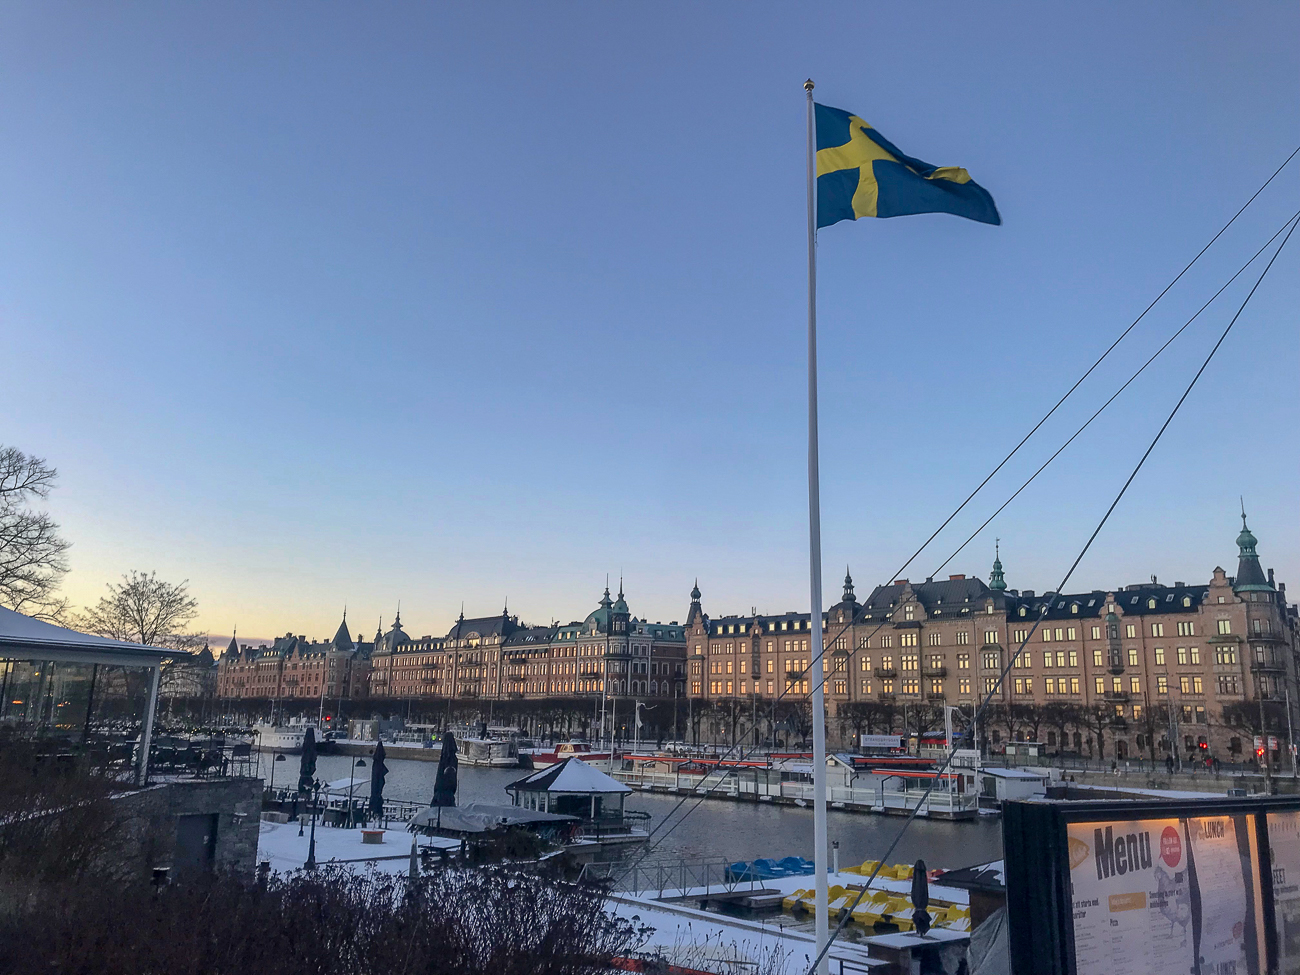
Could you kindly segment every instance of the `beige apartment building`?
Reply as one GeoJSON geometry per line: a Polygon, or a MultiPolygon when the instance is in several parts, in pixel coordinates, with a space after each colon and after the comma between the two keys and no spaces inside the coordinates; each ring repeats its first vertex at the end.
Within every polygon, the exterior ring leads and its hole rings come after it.
{"type": "MultiPolygon", "coordinates": [[[[1056,749],[1086,751],[1100,738],[1106,757],[1162,755],[1176,738],[1180,754],[1238,758],[1250,752],[1261,701],[1271,726],[1285,732],[1286,706],[1296,695],[1297,615],[1282,586],[1261,568],[1255,541],[1243,518],[1235,577],[1216,567],[1206,582],[1161,584],[1157,579],[1108,591],[1061,594],[1008,589],[1000,559],[995,560],[989,583],[962,575],[916,583],[903,578],[875,589],[864,602],[857,601],[851,577],[846,575],[842,598],[823,615],[825,697],[831,723],[863,704],[897,708],[972,704],[991,692],[1005,720],[986,730],[992,742],[1033,732],[1056,749]],[[1014,655],[1014,665],[1000,684],[1000,673],[1014,655]]],[[[718,701],[740,699],[756,715],[761,701],[808,699],[811,616],[798,613],[713,617],[704,614],[697,586],[686,622],[690,695],[718,701]]]]}
{"type": "Polygon", "coordinates": [[[607,587],[596,609],[583,620],[563,625],[527,626],[505,610],[498,616],[467,619],[462,615],[444,637],[409,638],[400,628],[400,617],[389,632],[377,637],[369,671],[370,698],[515,700],[601,696],[606,695],[664,699],[685,696],[685,638],[681,624],[649,622],[632,616],[621,587],[616,600],[611,598],[607,587]]]}

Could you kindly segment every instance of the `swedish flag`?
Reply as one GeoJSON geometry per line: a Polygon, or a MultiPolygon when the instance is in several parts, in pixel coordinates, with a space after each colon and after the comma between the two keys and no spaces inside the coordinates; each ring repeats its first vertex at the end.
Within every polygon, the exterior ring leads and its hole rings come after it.
{"type": "Polygon", "coordinates": [[[816,103],[817,227],[822,228],[843,220],[864,217],[891,217],[941,211],[996,226],[1002,222],[990,193],[972,180],[965,168],[937,167],[906,155],[857,115],[816,103]]]}

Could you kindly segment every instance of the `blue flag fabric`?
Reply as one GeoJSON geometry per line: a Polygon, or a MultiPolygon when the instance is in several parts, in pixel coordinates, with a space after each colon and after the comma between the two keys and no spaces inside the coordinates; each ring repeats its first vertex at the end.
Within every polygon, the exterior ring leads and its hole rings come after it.
{"type": "Polygon", "coordinates": [[[965,168],[937,167],[903,153],[861,118],[839,109],[815,104],[816,139],[817,227],[826,227],[843,220],[864,217],[888,217],[937,212],[948,213],[989,224],[1001,224],[1000,216],[989,192],[972,180],[965,168]]]}

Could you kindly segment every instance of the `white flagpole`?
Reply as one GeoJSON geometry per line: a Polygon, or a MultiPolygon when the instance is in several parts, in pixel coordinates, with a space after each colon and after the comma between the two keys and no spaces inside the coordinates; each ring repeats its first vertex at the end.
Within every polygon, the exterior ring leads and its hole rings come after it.
{"type": "Polygon", "coordinates": [[[818,975],[829,975],[829,960],[824,952],[829,936],[827,853],[826,765],[822,605],[822,574],[819,481],[816,316],[816,131],[813,95],[814,84],[810,78],[804,85],[807,95],[807,187],[809,280],[808,299],[808,448],[811,635],[811,655],[814,805],[814,840],[816,945],[821,959],[818,965],[818,975]]]}

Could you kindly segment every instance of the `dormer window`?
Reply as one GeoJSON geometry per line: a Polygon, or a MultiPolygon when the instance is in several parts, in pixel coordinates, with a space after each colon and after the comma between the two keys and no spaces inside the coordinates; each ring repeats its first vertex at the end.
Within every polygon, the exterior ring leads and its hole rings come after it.
{"type": "Polygon", "coordinates": [[[1192,599],[1188,596],[1184,596],[1182,603],[1185,608],[1190,608],[1192,603],[1192,599]]]}
{"type": "Polygon", "coordinates": [[[1148,609],[1155,609],[1157,606],[1157,600],[1154,598],[1150,598],[1148,601],[1148,609]]]}
{"type": "Polygon", "coordinates": [[[1022,606],[1019,609],[1019,616],[1024,618],[1027,614],[1026,607],[1022,606]]]}
{"type": "Polygon", "coordinates": [[[904,607],[904,616],[905,620],[910,621],[914,618],[914,605],[910,603],[904,607]]]}

